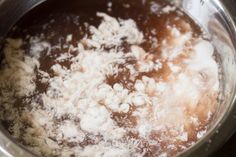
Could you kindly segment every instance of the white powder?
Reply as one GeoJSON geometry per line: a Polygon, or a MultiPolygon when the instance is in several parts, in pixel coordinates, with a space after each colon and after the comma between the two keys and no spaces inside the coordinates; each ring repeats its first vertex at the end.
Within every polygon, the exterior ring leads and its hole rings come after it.
{"type": "Polygon", "coordinates": [[[136,25],[134,21],[130,19],[117,21],[116,19],[109,16],[103,13],[97,13],[97,17],[98,16],[104,19],[104,21],[99,25],[98,29],[92,26],[90,28],[90,32],[94,35],[92,35],[91,39],[84,39],[85,41],[88,45],[89,46],[97,48],[101,48],[101,45],[104,45],[108,47],[117,46],[121,44],[122,43],[122,39],[126,38],[127,42],[131,44],[139,44],[142,42],[143,38],[143,34],[139,32],[136,25]]]}
{"type": "Polygon", "coordinates": [[[164,13],[168,13],[176,10],[176,7],[174,6],[167,5],[166,7],[162,8],[162,12],[164,13]]]}
{"type": "MultiPolygon", "coordinates": [[[[104,13],[98,13],[97,16],[103,18],[99,27],[89,26],[89,35],[85,35],[76,47],[68,45],[68,53],[59,55],[56,59],[57,63],[49,68],[54,75],[40,69],[39,59],[43,52],[47,57],[51,52],[51,44],[36,38],[31,40],[30,54],[26,54],[22,48],[23,40],[17,39],[9,39],[4,51],[6,56],[4,67],[0,72],[0,101],[3,105],[3,109],[13,116],[7,117],[13,121],[13,126],[10,128],[14,137],[20,139],[29,144],[30,149],[41,155],[51,156],[56,155],[66,157],[72,155],[86,157],[112,157],[143,156],[148,150],[142,148],[146,145],[143,139],[151,146],[159,146],[161,141],[176,149],[179,142],[188,142],[191,124],[199,125],[201,116],[211,117],[210,112],[212,108],[210,104],[204,105],[211,100],[216,101],[214,96],[210,97],[203,97],[207,93],[211,95],[217,95],[218,89],[218,67],[212,56],[214,50],[211,43],[200,38],[194,39],[191,31],[183,34],[176,28],[170,28],[172,40],[161,42],[162,52],[160,59],[155,59],[153,54],[148,53],[140,46],[144,41],[144,36],[132,19],[116,19],[104,13]],[[30,109],[26,107],[19,111],[14,109],[14,104],[16,100],[14,96],[21,97],[30,96],[23,102],[30,105],[30,109]],[[124,69],[128,69],[130,80],[120,78],[113,85],[108,82],[108,77],[117,77],[124,69]],[[45,92],[38,93],[36,86],[36,72],[41,77],[40,82],[49,85],[45,92]],[[124,40],[130,45],[130,52],[125,53],[118,49],[123,44],[124,40]],[[31,127],[27,127],[23,137],[20,131],[24,126],[24,122],[30,123],[31,127]],[[70,68],[61,65],[62,61],[71,61],[70,68]],[[129,132],[138,133],[138,138],[129,138],[129,132]],[[126,64],[128,57],[135,60],[136,64],[126,64]],[[153,132],[159,133],[157,137],[160,141],[151,138],[153,132]],[[193,40],[191,44],[192,50],[187,52],[187,44],[193,40]],[[149,73],[154,75],[145,75],[139,78],[140,73],[149,73]],[[74,56],[70,54],[70,50],[78,52],[74,56]],[[188,53],[185,58],[180,58],[184,53],[188,53]],[[132,90],[127,87],[130,83],[133,88],[132,90]],[[123,79],[126,83],[118,82],[123,79]],[[123,69],[118,65],[125,65],[123,69]]],[[[161,146],[156,151],[157,156],[164,157],[169,155],[161,146]]],[[[197,139],[205,135],[206,130],[196,133],[197,139]]],[[[72,41],[73,37],[70,33],[66,39],[67,44],[72,41]]],[[[175,9],[168,6],[162,12],[174,11],[175,9]]],[[[0,111],[0,118],[6,120],[5,112],[0,111]]]]}
{"type": "Polygon", "coordinates": [[[162,154],[157,157],[167,157],[168,156],[167,153],[162,153],[162,154]]]}
{"type": "MultiPolygon", "coordinates": [[[[188,32],[184,34],[182,34],[179,36],[173,35],[173,38],[167,43],[168,42],[163,42],[162,45],[163,45],[162,54],[163,58],[170,60],[168,61],[173,61],[175,59],[181,54],[183,54],[183,51],[187,51],[185,49],[187,48],[186,45],[192,38],[192,32],[188,32]],[[171,46],[167,46],[170,44],[171,44],[171,46]]],[[[173,28],[174,30],[177,28],[173,28]]]]}
{"type": "Polygon", "coordinates": [[[51,46],[48,42],[44,41],[40,41],[40,38],[31,38],[30,41],[30,46],[31,44],[30,50],[30,52],[29,50],[31,56],[33,56],[37,59],[41,58],[40,57],[40,54],[45,51],[47,55],[49,55],[51,51],[51,46]]]}
{"type": "Polygon", "coordinates": [[[70,33],[68,36],[67,34],[66,41],[67,43],[72,41],[73,37],[72,33],[71,35],[70,33]]]}
{"type": "Polygon", "coordinates": [[[86,110],[86,112],[81,116],[81,120],[80,125],[82,130],[96,134],[104,132],[111,130],[112,132],[113,124],[113,123],[111,119],[110,120],[110,115],[106,108],[102,106],[100,107],[94,104],[96,106],[92,106],[86,110]]]}
{"type": "Polygon", "coordinates": [[[106,146],[102,143],[98,145],[89,146],[85,147],[85,148],[81,154],[81,156],[90,156],[97,157],[101,156],[106,157],[113,157],[126,156],[130,156],[130,150],[125,146],[121,146],[120,148],[118,147],[119,148],[113,147],[115,148],[110,148],[110,146],[106,146]]]}
{"type": "Polygon", "coordinates": [[[11,39],[7,39],[8,43],[5,48],[4,50],[5,54],[5,62],[7,63],[1,72],[0,83],[1,81],[1,88],[6,88],[6,89],[10,88],[10,90],[14,90],[15,88],[15,94],[20,97],[30,95],[35,89],[35,83],[32,81],[34,80],[36,76],[35,77],[34,68],[39,67],[39,63],[37,59],[33,57],[32,58],[28,56],[24,56],[24,50],[20,49],[23,43],[21,39],[15,39],[17,40],[11,39]]]}
{"type": "Polygon", "coordinates": [[[197,138],[200,139],[206,134],[206,130],[204,130],[197,133],[197,138]]]}

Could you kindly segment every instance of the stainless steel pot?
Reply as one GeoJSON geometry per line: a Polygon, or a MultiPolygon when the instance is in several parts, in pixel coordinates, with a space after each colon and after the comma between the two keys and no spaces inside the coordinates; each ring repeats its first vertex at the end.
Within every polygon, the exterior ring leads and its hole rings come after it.
{"type": "MultiPolygon", "coordinates": [[[[233,18],[236,14],[236,2],[233,0],[170,0],[180,7],[200,24],[210,36],[217,51],[217,58],[221,63],[222,76],[221,93],[219,100],[220,102],[218,106],[217,113],[212,121],[211,126],[207,134],[193,146],[178,156],[204,157],[212,153],[229,139],[236,129],[236,29],[233,18]]],[[[0,0],[0,49],[5,35],[14,23],[28,11],[45,0],[0,0]]],[[[7,157],[33,157],[34,155],[28,151],[22,146],[16,143],[0,125],[0,156],[7,157]]],[[[87,0],[88,3],[99,3],[99,1],[87,0]]]]}

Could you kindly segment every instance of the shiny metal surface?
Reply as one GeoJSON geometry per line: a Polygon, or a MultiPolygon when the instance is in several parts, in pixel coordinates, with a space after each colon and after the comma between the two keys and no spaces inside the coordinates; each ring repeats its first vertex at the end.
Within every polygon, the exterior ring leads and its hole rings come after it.
{"type": "Polygon", "coordinates": [[[191,16],[209,33],[212,40],[213,44],[217,50],[217,59],[221,62],[222,78],[222,84],[221,86],[222,90],[222,94],[220,97],[220,103],[218,107],[218,111],[211,125],[211,128],[206,136],[191,148],[182,154],[180,156],[190,156],[192,157],[207,156],[213,152],[223,144],[227,141],[234,132],[236,127],[236,107],[235,103],[236,81],[236,69],[235,64],[236,54],[235,50],[236,46],[236,29],[235,24],[232,17],[236,16],[234,7],[236,7],[235,1],[231,0],[226,0],[222,1],[218,0],[202,0],[192,1],[192,3],[188,0],[184,0],[181,4],[182,8],[191,16]]]}
{"type": "MultiPolygon", "coordinates": [[[[222,82],[221,87],[222,89],[217,112],[212,122],[211,127],[207,134],[192,147],[177,156],[186,157],[188,156],[193,157],[202,157],[207,156],[213,152],[228,140],[234,132],[236,128],[236,52],[236,28],[233,19],[236,15],[236,2],[233,0],[171,0],[175,3],[191,16],[191,17],[195,19],[198,24],[201,25],[210,36],[217,51],[216,56],[217,60],[221,62],[222,82]]],[[[2,40],[11,26],[23,15],[28,11],[38,4],[39,4],[45,0],[0,0],[0,46],[2,40]]],[[[13,157],[32,157],[35,156],[21,146],[15,143],[5,131],[0,127],[0,151],[0,156],[13,157]]],[[[88,3],[92,3],[94,0],[89,0],[88,3]]]]}

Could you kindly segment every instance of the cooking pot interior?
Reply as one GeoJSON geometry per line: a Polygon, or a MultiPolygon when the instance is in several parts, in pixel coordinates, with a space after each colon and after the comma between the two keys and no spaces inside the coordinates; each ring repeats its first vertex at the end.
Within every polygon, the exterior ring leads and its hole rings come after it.
{"type": "MultiPolygon", "coordinates": [[[[235,56],[236,38],[236,31],[231,16],[226,9],[220,0],[177,0],[175,1],[170,1],[181,8],[197,22],[207,33],[210,37],[216,49],[216,60],[220,62],[219,68],[221,73],[221,93],[219,97],[219,102],[217,112],[214,116],[211,126],[207,135],[195,145],[180,155],[182,156],[201,156],[205,156],[209,154],[222,143],[225,142],[236,126],[235,118],[236,110],[234,103],[235,99],[236,79],[236,60],[235,56]]],[[[46,0],[23,0],[19,1],[11,0],[0,1],[0,19],[1,23],[0,28],[0,49],[3,44],[4,38],[9,30],[23,15],[36,6],[45,1],[46,0]]],[[[0,134],[0,151],[3,151],[5,155],[22,156],[26,157],[33,155],[10,139],[9,141],[9,136],[1,127],[2,131],[0,134]]],[[[94,5],[98,3],[102,3],[105,1],[87,0],[83,3],[94,5]]]]}

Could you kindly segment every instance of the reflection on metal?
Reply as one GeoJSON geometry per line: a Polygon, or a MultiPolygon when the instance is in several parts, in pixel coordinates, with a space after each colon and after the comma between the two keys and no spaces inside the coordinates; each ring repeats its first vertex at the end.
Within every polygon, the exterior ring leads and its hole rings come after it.
{"type": "Polygon", "coordinates": [[[0,6],[4,1],[6,0],[0,0],[0,6]]]}
{"type": "MultiPolygon", "coordinates": [[[[232,0],[226,0],[223,2],[219,0],[183,0],[181,7],[203,27],[205,31],[209,34],[216,49],[217,50],[216,55],[217,59],[221,62],[220,66],[222,74],[221,94],[219,100],[218,110],[212,123],[211,128],[208,132],[209,133],[195,145],[182,154],[180,156],[190,156],[192,157],[207,156],[215,150],[226,141],[235,130],[236,126],[236,121],[234,117],[234,114],[236,110],[235,98],[236,88],[236,54],[235,50],[236,46],[236,29],[233,21],[231,16],[223,3],[228,2],[232,0]],[[209,143],[208,141],[212,141],[209,143]]],[[[236,4],[231,3],[231,7],[235,7],[236,4]]],[[[235,13],[231,12],[232,14],[236,15],[235,13]]]]}
{"type": "Polygon", "coordinates": [[[21,17],[28,11],[38,4],[46,0],[22,0],[18,1],[14,0],[0,0],[0,18],[1,22],[0,27],[0,37],[4,36],[10,27],[19,20],[20,16],[21,17]]]}

